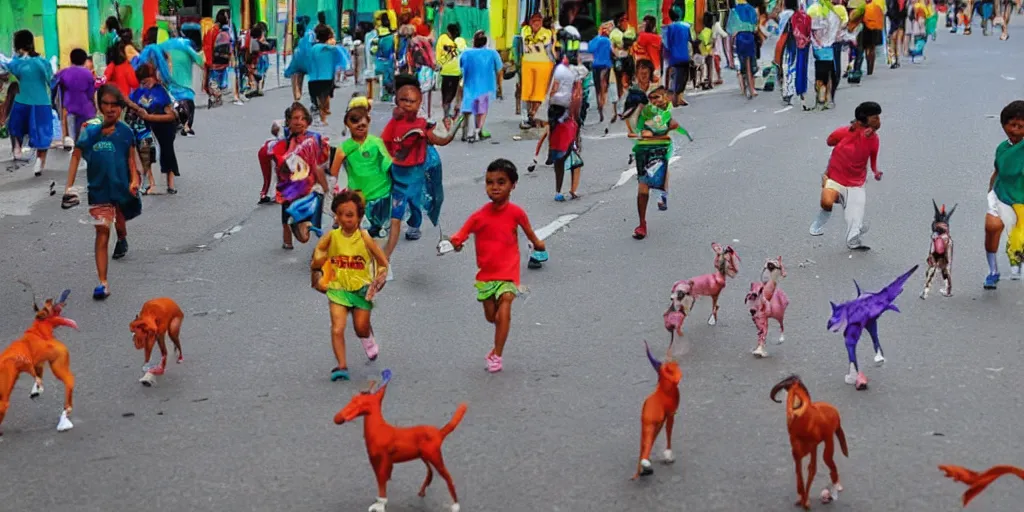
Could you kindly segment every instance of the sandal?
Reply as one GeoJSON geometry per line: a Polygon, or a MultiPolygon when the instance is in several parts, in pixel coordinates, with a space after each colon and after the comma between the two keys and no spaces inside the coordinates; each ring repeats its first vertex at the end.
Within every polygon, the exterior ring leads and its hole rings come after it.
{"type": "Polygon", "coordinates": [[[149,185],[144,188],[142,192],[142,195],[146,196],[149,195],[152,185],[149,185]]]}
{"type": "Polygon", "coordinates": [[[293,250],[294,248],[294,246],[290,244],[282,244],[282,246],[281,248],[285,250],[293,250]]]}
{"type": "Polygon", "coordinates": [[[348,381],[350,378],[347,368],[340,368],[336,367],[331,370],[330,380],[333,382],[340,380],[348,381]]]}
{"type": "Polygon", "coordinates": [[[582,196],[579,194],[573,192],[569,192],[569,199],[572,200],[577,200],[581,198],[582,196]]]}
{"type": "Polygon", "coordinates": [[[1009,36],[1008,33],[1002,33],[1000,37],[1001,42],[1002,41],[1006,41],[1007,40],[1009,36]]]}
{"type": "Polygon", "coordinates": [[[101,284],[95,288],[93,294],[93,300],[103,300],[110,296],[110,293],[106,285],[101,284]]]}
{"type": "Polygon", "coordinates": [[[634,229],[633,238],[639,240],[643,240],[647,235],[646,227],[645,225],[641,225],[634,229]]]}
{"type": "Polygon", "coordinates": [[[257,204],[260,205],[273,203],[273,200],[267,196],[263,195],[259,199],[257,204]]]}
{"type": "Polygon", "coordinates": [[[174,188],[167,187],[167,194],[172,195],[176,194],[179,192],[174,188]]]}

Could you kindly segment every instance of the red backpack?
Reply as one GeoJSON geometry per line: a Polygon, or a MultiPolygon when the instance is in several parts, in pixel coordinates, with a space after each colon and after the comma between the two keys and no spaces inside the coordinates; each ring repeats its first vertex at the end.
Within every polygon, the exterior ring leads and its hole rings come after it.
{"type": "Polygon", "coordinates": [[[789,28],[796,42],[797,48],[803,49],[809,46],[811,38],[811,17],[804,11],[796,11],[789,20],[789,28]]]}

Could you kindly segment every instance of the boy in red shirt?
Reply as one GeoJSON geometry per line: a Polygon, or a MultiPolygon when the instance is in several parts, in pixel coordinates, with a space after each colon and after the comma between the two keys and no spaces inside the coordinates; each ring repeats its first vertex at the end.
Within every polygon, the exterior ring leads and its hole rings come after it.
{"type": "Polygon", "coordinates": [[[486,174],[486,192],[492,203],[484,206],[470,216],[464,225],[450,240],[456,251],[461,251],[470,234],[474,234],[479,272],[476,277],[477,300],[482,302],[486,320],[495,325],[494,347],[486,359],[488,371],[493,373],[501,371],[503,349],[510,329],[511,305],[519,291],[521,258],[519,253],[518,228],[522,228],[526,236],[537,251],[546,251],[545,244],[535,234],[524,210],[509,201],[511,191],[515,188],[518,178],[517,169],[511,161],[499,158],[489,164],[486,174]]]}
{"type": "Polygon", "coordinates": [[[855,119],[849,127],[838,128],[827,138],[827,144],[833,148],[827,171],[823,176],[820,203],[821,210],[809,229],[812,236],[821,236],[824,232],[824,227],[831,215],[834,203],[838,202],[843,206],[847,227],[846,238],[848,249],[864,251],[871,249],[861,243],[860,237],[869,230],[863,220],[866,200],[864,185],[866,180],[867,166],[869,160],[876,181],[881,180],[883,174],[877,170],[877,159],[879,140],[876,132],[880,127],[881,106],[874,102],[864,102],[855,109],[855,119]]]}

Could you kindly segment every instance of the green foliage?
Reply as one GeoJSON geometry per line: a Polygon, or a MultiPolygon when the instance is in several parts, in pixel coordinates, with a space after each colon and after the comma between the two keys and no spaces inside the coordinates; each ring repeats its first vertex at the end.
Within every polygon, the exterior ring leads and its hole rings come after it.
{"type": "Polygon", "coordinates": [[[183,8],[183,0],[160,0],[158,8],[160,15],[164,16],[176,14],[178,10],[183,8]]]}

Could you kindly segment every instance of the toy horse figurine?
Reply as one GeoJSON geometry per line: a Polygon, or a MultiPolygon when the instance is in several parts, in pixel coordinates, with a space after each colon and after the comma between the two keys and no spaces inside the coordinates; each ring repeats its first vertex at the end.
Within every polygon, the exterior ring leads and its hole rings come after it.
{"type": "Polygon", "coordinates": [[[878,338],[877,327],[877,320],[886,311],[890,310],[900,312],[894,302],[902,292],[905,283],[918,267],[916,265],[877,293],[863,293],[858,284],[854,281],[857,291],[857,298],[839,305],[830,302],[832,315],[827,324],[827,329],[836,333],[845,321],[844,337],[849,359],[850,369],[845,378],[846,384],[853,384],[857,390],[867,389],[867,378],[859,369],[856,356],[856,347],[862,332],[866,328],[874,343],[876,365],[880,366],[886,361],[878,338]]]}
{"type": "Polygon", "coordinates": [[[736,251],[730,246],[723,248],[717,243],[712,243],[712,247],[716,255],[714,261],[716,272],[698,276],[685,281],[689,283],[689,292],[693,297],[694,302],[701,296],[710,296],[712,300],[712,312],[708,320],[708,325],[717,325],[718,297],[726,285],[726,278],[735,278],[738,272],[738,264],[741,260],[736,251]]]}
{"type": "Polygon", "coordinates": [[[758,332],[758,343],[751,353],[758,357],[767,357],[768,353],[765,349],[765,342],[768,331],[768,319],[774,319],[779,323],[781,332],[777,344],[784,343],[784,315],[789,302],[785,292],[778,287],[778,280],[786,275],[781,256],[773,260],[768,258],[762,270],[762,282],[751,283],[751,290],[747,295],[745,301],[758,332]]]}
{"type": "Polygon", "coordinates": [[[952,296],[951,270],[953,255],[953,241],[950,234],[949,220],[956,209],[957,204],[947,213],[943,204],[940,209],[933,199],[934,215],[932,226],[931,244],[927,261],[928,266],[924,288],[920,296],[921,299],[926,299],[930,290],[932,280],[936,272],[940,270],[945,284],[940,293],[946,297],[952,296]]]}

